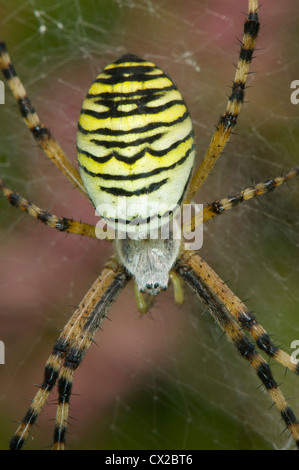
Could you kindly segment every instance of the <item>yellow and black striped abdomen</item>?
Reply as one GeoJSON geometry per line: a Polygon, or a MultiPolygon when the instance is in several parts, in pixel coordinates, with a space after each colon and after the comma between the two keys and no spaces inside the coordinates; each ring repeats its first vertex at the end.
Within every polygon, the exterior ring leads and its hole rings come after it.
{"type": "Polygon", "coordinates": [[[105,212],[110,205],[108,220],[116,221],[118,228],[123,224],[127,225],[137,217],[147,222],[151,216],[160,219],[166,211],[172,210],[177,204],[181,204],[193,167],[195,150],[192,123],[181,94],[170,79],[154,64],[133,55],[125,55],[112,64],[107,66],[92,84],[83,103],[78,127],[77,144],[78,159],[82,180],[93,203],[101,216],[105,215],[101,209],[105,205],[105,212]]]}

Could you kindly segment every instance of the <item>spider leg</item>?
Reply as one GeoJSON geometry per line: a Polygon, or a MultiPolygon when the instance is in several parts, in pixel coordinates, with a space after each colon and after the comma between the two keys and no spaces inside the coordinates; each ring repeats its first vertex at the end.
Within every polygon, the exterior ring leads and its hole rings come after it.
{"type": "Polygon", "coordinates": [[[274,190],[282,184],[299,175],[299,167],[295,167],[282,175],[257,184],[243,190],[239,193],[211,203],[203,209],[203,213],[200,213],[192,217],[190,221],[183,225],[183,230],[186,232],[194,231],[197,226],[213,218],[238,205],[255,197],[263,195],[274,190]]]}
{"type": "Polygon", "coordinates": [[[101,296],[92,294],[91,298],[84,298],[79,307],[82,312],[79,317],[70,323],[60,336],[59,341],[62,347],[67,349],[63,366],[61,369],[58,380],[58,391],[59,391],[53,447],[54,450],[63,450],[65,445],[65,437],[68,419],[69,402],[71,393],[74,373],[77,368],[82,361],[84,356],[89,348],[96,333],[100,327],[107,313],[118,294],[125,286],[130,277],[118,268],[118,274],[113,273],[114,279],[104,291],[101,283],[97,288],[97,281],[94,286],[94,290],[100,288],[101,296]]]}
{"type": "Polygon", "coordinates": [[[20,112],[33,136],[38,145],[42,148],[45,153],[68,179],[72,184],[76,187],[87,197],[87,194],[78,171],[69,160],[59,145],[55,140],[48,129],[42,124],[26,93],[26,91],[12,64],[4,42],[0,40],[0,67],[15,98],[18,104],[20,112]]]}
{"type": "Polygon", "coordinates": [[[299,361],[291,357],[291,356],[274,345],[265,329],[259,324],[256,318],[241,301],[228,287],[224,282],[206,262],[198,255],[194,253],[187,253],[183,259],[200,277],[201,281],[207,285],[211,293],[218,298],[221,303],[229,312],[243,329],[247,330],[252,337],[256,342],[257,346],[269,356],[293,372],[299,375],[299,361]]]}
{"type": "Polygon", "coordinates": [[[177,267],[178,272],[189,285],[199,296],[208,307],[209,311],[226,335],[236,348],[240,355],[246,359],[255,370],[259,378],[267,390],[269,394],[291,434],[299,449],[299,423],[293,411],[287,402],[272,374],[270,367],[246,336],[235,319],[222,300],[211,288],[210,281],[201,277],[201,273],[196,264],[187,261],[183,258],[177,267]]]}
{"type": "Polygon", "coordinates": [[[221,116],[206,153],[191,181],[189,191],[186,202],[190,202],[203,184],[223,150],[236,124],[244,99],[244,94],[245,86],[249,71],[249,69],[260,26],[258,18],[258,4],[257,0],[249,0],[248,5],[248,17],[244,25],[244,32],[235,76],[232,88],[232,92],[229,97],[225,113],[221,116]]]}
{"type": "Polygon", "coordinates": [[[50,392],[58,379],[59,395],[57,413],[57,424],[55,428],[55,448],[62,448],[64,440],[67,421],[67,412],[74,371],[82,360],[108,310],[129,279],[122,271],[118,264],[110,262],[105,268],[89,290],[61,333],[46,364],[43,381],[29,408],[10,443],[10,449],[15,450],[21,449],[30,433],[31,429],[48,398],[50,392]],[[64,363],[59,376],[59,371],[64,357],[64,363]]]}
{"type": "Polygon", "coordinates": [[[31,216],[39,220],[48,226],[56,229],[62,232],[71,233],[92,237],[92,238],[96,237],[96,227],[92,225],[63,217],[58,217],[40,208],[17,193],[15,193],[9,188],[6,185],[0,177],[0,190],[11,205],[25,212],[31,216]]]}

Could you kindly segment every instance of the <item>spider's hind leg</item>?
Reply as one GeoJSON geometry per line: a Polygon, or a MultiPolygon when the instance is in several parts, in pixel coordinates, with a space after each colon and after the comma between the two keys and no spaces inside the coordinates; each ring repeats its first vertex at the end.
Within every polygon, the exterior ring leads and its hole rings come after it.
{"type": "Polygon", "coordinates": [[[113,302],[129,280],[130,276],[122,271],[121,267],[114,264],[114,269],[110,266],[106,266],[98,278],[91,287],[61,333],[46,364],[43,381],[22,421],[11,440],[9,447],[13,450],[21,449],[30,434],[31,430],[48,398],[50,392],[58,380],[58,391],[59,391],[53,449],[63,449],[65,445],[65,437],[68,420],[68,412],[74,372],[82,360],[92,342],[94,337],[113,302]]]}
{"type": "Polygon", "coordinates": [[[211,275],[211,271],[203,274],[202,267],[204,263],[197,255],[189,255],[189,260],[187,256],[178,262],[177,267],[178,273],[197,294],[208,308],[212,316],[235,347],[240,355],[252,366],[260,380],[268,392],[275,406],[279,412],[286,426],[292,435],[297,447],[299,448],[299,423],[293,411],[288,404],[272,374],[270,366],[258,352],[248,338],[234,315],[234,311],[233,307],[237,299],[234,295],[231,303],[225,303],[223,295],[227,294],[222,280],[220,284],[220,289],[215,290],[214,280],[211,275]]]}

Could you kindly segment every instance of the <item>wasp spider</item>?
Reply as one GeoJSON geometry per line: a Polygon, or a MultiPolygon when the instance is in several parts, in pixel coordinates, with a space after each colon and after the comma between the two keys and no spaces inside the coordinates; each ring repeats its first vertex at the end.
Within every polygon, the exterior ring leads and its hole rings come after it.
{"type": "MultiPolygon", "coordinates": [[[[47,128],[41,123],[12,64],[4,43],[0,42],[0,63],[2,71],[17,101],[21,113],[36,142],[71,183],[98,208],[108,204],[113,208],[121,200],[126,202],[130,210],[126,215],[100,212],[107,224],[114,222],[117,235],[137,216],[142,222],[144,231],[148,233],[149,220],[154,218],[159,226],[165,214],[164,201],[169,208],[191,201],[202,186],[225,146],[236,124],[244,99],[245,86],[259,30],[258,3],[254,0],[249,0],[248,9],[236,72],[226,109],[219,121],[207,151],[198,168],[193,172],[195,148],[192,123],[181,95],[169,77],[152,62],[127,54],[106,67],[92,83],[82,107],[78,126],[77,143],[79,172],[70,162],[47,128]]],[[[122,238],[118,236],[115,242],[115,254],[94,283],[62,331],[46,363],[43,380],[23,419],[10,442],[11,449],[22,448],[54,385],[58,382],[58,401],[53,443],[53,449],[64,449],[71,391],[75,371],[83,359],[110,307],[130,279],[134,279],[138,309],[144,313],[148,310],[155,296],[168,287],[169,281],[173,282],[176,302],[181,303],[183,299],[178,279],[182,278],[198,295],[241,356],[253,367],[299,448],[299,424],[273,376],[268,364],[245,334],[249,333],[259,349],[295,373],[299,373],[299,363],[273,344],[269,336],[255,317],[203,259],[196,252],[182,249],[181,243],[171,236],[167,239],[122,238]]],[[[51,214],[14,192],[0,179],[1,190],[9,203],[49,226],[64,232],[96,237],[95,226],[51,214]]],[[[221,214],[242,202],[269,192],[299,174],[298,166],[284,174],[248,188],[233,196],[209,204],[203,211],[203,223],[221,214]]],[[[195,217],[191,222],[190,229],[199,223],[195,217]]]]}

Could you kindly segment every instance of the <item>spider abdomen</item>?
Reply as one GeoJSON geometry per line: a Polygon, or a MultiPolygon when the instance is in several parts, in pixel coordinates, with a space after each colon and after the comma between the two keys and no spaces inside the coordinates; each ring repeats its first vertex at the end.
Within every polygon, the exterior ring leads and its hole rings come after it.
{"type": "Polygon", "coordinates": [[[193,167],[195,150],[192,123],[182,96],[168,76],[153,63],[132,55],[125,55],[112,64],[108,65],[92,84],[83,104],[79,121],[77,139],[78,160],[82,179],[86,189],[98,213],[118,230],[135,231],[131,226],[131,222],[137,218],[144,230],[149,231],[149,219],[159,221],[164,214],[182,203],[193,167]]]}

